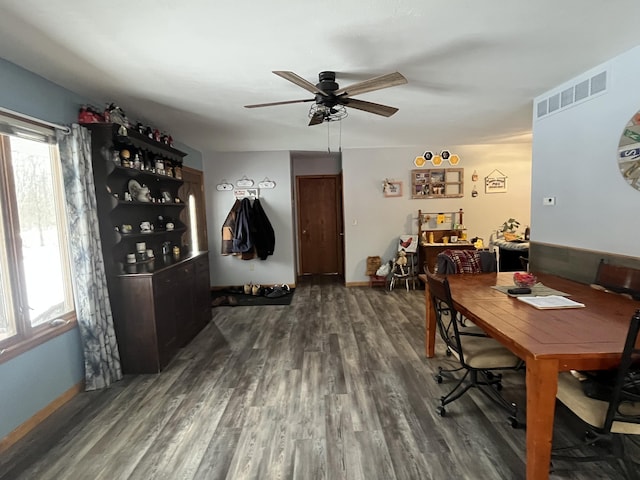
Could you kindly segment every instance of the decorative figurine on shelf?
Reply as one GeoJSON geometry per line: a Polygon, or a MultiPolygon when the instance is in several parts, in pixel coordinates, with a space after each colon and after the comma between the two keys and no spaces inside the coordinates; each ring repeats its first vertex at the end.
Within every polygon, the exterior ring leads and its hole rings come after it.
{"type": "Polygon", "coordinates": [[[130,157],[130,151],[127,149],[122,149],[119,153],[121,160],[121,165],[124,167],[129,167],[131,166],[130,157]]]}
{"type": "Polygon", "coordinates": [[[128,189],[131,196],[135,201],[149,203],[151,202],[151,197],[149,188],[145,185],[140,185],[135,179],[131,179],[128,183],[128,189]]]}
{"type": "Polygon", "coordinates": [[[123,126],[129,128],[130,124],[128,119],[126,116],[124,111],[114,103],[110,103],[107,107],[104,113],[104,117],[109,119],[110,123],[115,123],[123,126]]]}
{"type": "Polygon", "coordinates": [[[164,229],[167,221],[165,220],[164,216],[160,215],[159,215],[154,223],[155,227],[160,230],[164,229]]]}
{"type": "Polygon", "coordinates": [[[78,115],[78,123],[100,123],[104,121],[103,117],[94,107],[86,105],[82,105],[80,109],[78,115]]]}
{"type": "Polygon", "coordinates": [[[161,140],[161,135],[159,130],[158,129],[154,129],[153,134],[153,138],[156,142],[160,142],[161,140]]]}
{"type": "Polygon", "coordinates": [[[142,166],[142,162],[141,162],[138,154],[136,153],[134,157],[133,165],[133,169],[134,168],[138,170],[141,170],[142,166]]]}

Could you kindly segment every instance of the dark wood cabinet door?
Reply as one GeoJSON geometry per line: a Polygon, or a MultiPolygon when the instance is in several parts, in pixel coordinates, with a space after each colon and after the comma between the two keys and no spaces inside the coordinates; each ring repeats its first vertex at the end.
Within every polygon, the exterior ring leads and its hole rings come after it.
{"type": "Polygon", "coordinates": [[[178,348],[176,313],[176,283],[173,270],[169,270],[158,275],[153,279],[154,287],[154,299],[155,321],[156,335],[158,346],[159,366],[162,368],[167,365],[170,360],[176,352],[178,348]]]}
{"type": "Polygon", "coordinates": [[[180,266],[175,273],[175,284],[173,293],[175,300],[175,317],[178,339],[178,343],[180,347],[185,345],[198,333],[197,321],[194,314],[193,301],[193,293],[195,284],[194,267],[194,263],[192,262],[180,266]]]}
{"type": "Polygon", "coordinates": [[[203,328],[211,319],[211,295],[210,286],[209,263],[208,255],[206,254],[195,260],[195,283],[193,295],[194,295],[194,315],[197,320],[199,328],[203,328]]]}

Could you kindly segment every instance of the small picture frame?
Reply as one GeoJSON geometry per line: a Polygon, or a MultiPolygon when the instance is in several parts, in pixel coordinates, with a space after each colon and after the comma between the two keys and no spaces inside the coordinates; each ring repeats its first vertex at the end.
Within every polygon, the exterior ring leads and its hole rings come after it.
{"type": "Polygon", "coordinates": [[[164,190],[161,192],[162,198],[162,202],[165,203],[171,203],[173,200],[172,196],[170,192],[166,190],[164,190]]]}
{"type": "Polygon", "coordinates": [[[402,181],[389,181],[385,184],[384,193],[384,197],[402,197],[402,181]]]}

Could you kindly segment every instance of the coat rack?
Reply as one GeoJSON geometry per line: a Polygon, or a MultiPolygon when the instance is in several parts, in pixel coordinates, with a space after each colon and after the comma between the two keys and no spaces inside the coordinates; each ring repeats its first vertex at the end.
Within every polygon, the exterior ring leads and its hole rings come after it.
{"type": "Polygon", "coordinates": [[[266,177],[255,186],[254,180],[249,178],[244,174],[239,180],[237,180],[235,186],[224,179],[218,184],[216,186],[216,191],[233,191],[235,199],[240,199],[247,198],[252,199],[259,198],[259,189],[272,189],[276,187],[276,182],[266,177]]]}

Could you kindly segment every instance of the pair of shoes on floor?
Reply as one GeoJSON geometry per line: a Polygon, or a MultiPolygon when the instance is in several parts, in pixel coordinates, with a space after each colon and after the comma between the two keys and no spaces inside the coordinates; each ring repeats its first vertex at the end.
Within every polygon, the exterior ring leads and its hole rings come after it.
{"type": "Polygon", "coordinates": [[[286,295],[290,293],[290,288],[286,283],[281,285],[277,285],[269,288],[265,290],[264,296],[268,298],[279,298],[286,295]]]}
{"type": "Polygon", "coordinates": [[[242,286],[231,286],[233,287],[229,287],[223,291],[227,292],[225,293],[234,294],[243,294],[244,292],[244,287],[242,286]]]}
{"type": "Polygon", "coordinates": [[[237,299],[233,296],[221,296],[216,298],[211,302],[212,307],[225,306],[235,306],[238,304],[237,299]]]}

